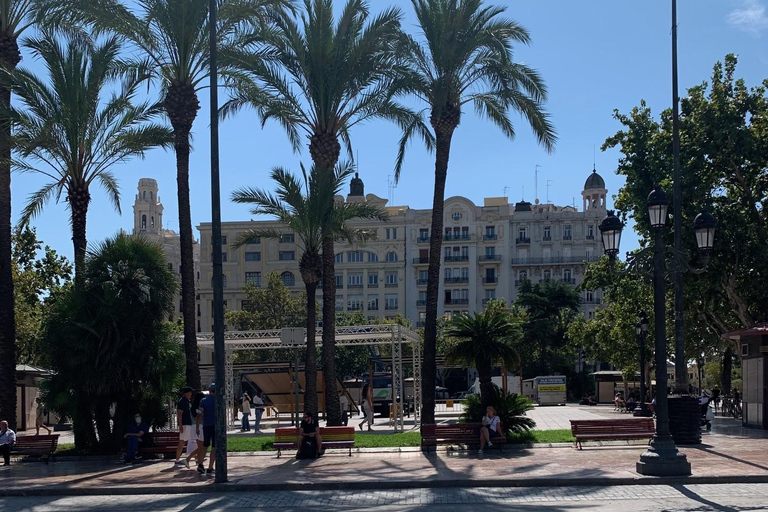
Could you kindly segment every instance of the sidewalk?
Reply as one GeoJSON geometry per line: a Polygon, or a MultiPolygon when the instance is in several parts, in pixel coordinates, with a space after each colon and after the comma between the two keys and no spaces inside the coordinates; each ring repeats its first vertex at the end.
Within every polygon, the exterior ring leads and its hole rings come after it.
{"type": "Polygon", "coordinates": [[[446,451],[426,455],[418,451],[361,451],[350,457],[340,451],[329,451],[325,457],[312,461],[296,461],[288,453],[278,460],[274,453],[229,454],[229,483],[215,485],[212,478],[198,475],[194,470],[180,469],[170,460],[152,461],[126,466],[100,458],[86,461],[61,461],[47,465],[36,462],[17,463],[8,468],[0,468],[0,495],[19,495],[185,493],[220,491],[282,490],[389,489],[440,487],[547,486],[574,485],[606,485],[688,483],[768,482],[768,465],[765,455],[768,444],[765,432],[742,429],[731,421],[720,433],[704,434],[704,443],[694,447],[681,447],[693,466],[693,477],[666,479],[639,476],[633,469],[645,445],[590,446],[579,452],[568,446],[544,447],[507,447],[502,453],[492,449],[479,457],[475,451],[446,451]]]}

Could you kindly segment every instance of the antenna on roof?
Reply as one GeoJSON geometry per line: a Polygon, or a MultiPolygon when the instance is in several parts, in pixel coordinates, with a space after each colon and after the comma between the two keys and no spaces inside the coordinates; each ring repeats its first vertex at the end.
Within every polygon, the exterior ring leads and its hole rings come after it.
{"type": "Polygon", "coordinates": [[[503,189],[503,196],[506,197],[507,195],[507,190],[511,187],[507,186],[504,186],[503,189]]]}
{"type": "Polygon", "coordinates": [[[547,180],[546,187],[547,187],[547,191],[546,200],[548,204],[550,203],[549,196],[549,192],[550,184],[554,181],[552,180],[547,180]]]}
{"type": "Polygon", "coordinates": [[[388,175],[388,196],[389,202],[390,204],[394,203],[395,191],[397,187],[397,185],[395,181],[394,180],[394,176],[392,175],[388,175]]]}
{"type": "Polygon", "coordinates": [[[535,165],[534,180],[534,201],[538,200],[538,168],[543,167],[538,164],[535,165]]]}
{"type": "Polygon", "coordinates": [[[521,200],[524,201],[525,201],[525,196],[524,198],[525,193],[524,188],[524,184],[522,187],[522,196],[521,200]]]}
{"type": "Polygon", "coordinates": [[[597,146],[593,145],[593,170],[596,169],[596,147],[597,146]]]}

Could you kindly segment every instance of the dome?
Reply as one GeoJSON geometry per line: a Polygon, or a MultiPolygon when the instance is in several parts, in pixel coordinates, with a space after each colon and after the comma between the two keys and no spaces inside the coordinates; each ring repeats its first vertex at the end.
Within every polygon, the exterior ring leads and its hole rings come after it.
{"type": "Polygon", "coordinates": [[[584,186],[584,190],[595,189],[605,189],[605,182],[603,178],[598,174],[593,167],[593,172],[587,179],[584,186]]]}

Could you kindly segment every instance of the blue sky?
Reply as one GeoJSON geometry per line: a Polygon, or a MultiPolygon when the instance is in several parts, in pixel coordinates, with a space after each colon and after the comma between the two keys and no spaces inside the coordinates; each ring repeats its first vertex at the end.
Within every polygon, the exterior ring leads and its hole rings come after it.
{"type": "MultiPolygon", "coordinates": [[[[538,69],[549,87],[549,100],[546,105],[560,138],[554,155],[540,149],[523,121],[516,116],[517,140],[509,141],[494,127],[467,110],[454,137],[445,196],[463,195],[480,204],[485,197],[508,195],[511,202],[534,199],[534,167],[539,164],[538,198],[560,204],[580,203],[580,192],[593,164],[593,147],[597,171],[603,175],[612,196],[624,180],[615,174],[618,151],[600,152],[599,146],[620,127],[612,117],[613,108],[625,113],[644,98],[656,114],[671,104],[671,41],[670,0],[642,2],[542,0],[532,1],[497,0],[489,3],[508,6],[508,14],[531,31],[533,45],[516,49],[515,58],[538,69]]],[[[679,62],[681,95],[687,87],[708,80],[714,63],[730,52],[739,55],[738,75],[754,86],[768,76],[768,0],[679,0],[679,62]]],[[[298,170],[299,161],[309,162],[308,152],[294,154],[283,131],[273,123],[261,129],[253,112],[246,112],[221,124],[222,219],[226,221],[250,219],[247,208],[228,202],[230,192],[242,185],[272,187],[267,175],[272,166],[279,165],[298,170]]],[[[98,241],[121,229],[132,229],[132,203],[140,177],[157,178],[164,207],[165,228],[178,229],[174,153],[158,150],[114,169],[121,183],[123,215],[117,215],[101,190],[94,190],[88,220],[88,241],[98,241]]],[[[395,127],[378,121],[356,128],[352,135],[360,172],[368,192],[387,198],[399,134],[395,127]]],[[[191,199],[193,225],[210,220],[210,194],[207,92],[201,93],[201,109],[194,126],[194,150],[191,156],[191,199]]],[[[394,191],[394,204],[431,208],[434,158],[418,145],[411,146],[399,184],[394,191]]],[[[52,203],[33,222],[40,238],[66,256],[72,257],[71,235],[65,205],[52,203]]],[[[14,222],[28,195],[44,183],[42,175],[14,174],[12,184],[14,222]]],[[[409,0],[371,0],[373,11],[389,5],[399,6],[405,13],[404,27],[413,33],[417,31],[409,0]]],[[[632,233],[625,234],[622,250],[630,250],[638,244],[632,233]]],[[[21,65],[39,69],[27,53],[21,65]]]]}

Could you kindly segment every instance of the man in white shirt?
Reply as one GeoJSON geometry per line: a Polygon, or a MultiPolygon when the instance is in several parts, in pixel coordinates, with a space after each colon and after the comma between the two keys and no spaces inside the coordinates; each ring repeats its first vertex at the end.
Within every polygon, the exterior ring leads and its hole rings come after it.
{"type": "Polygon", "coordinates": [[[7,421],[0,421],[0,453],[2,456],[4,461],[3,466],[10,466],[10,449],[15,444],[16,438],[15,432],[10,429],[7,421]]]}
{"type": "Polygon", "coordinates": [[[340,405],[342,416],[342,424],[347,427],[348,423],[348,400],[344,391],[340,396],[340,405]]]}
{"type": "Polygon", "coordinates": [[[497,435],[501,435],[500,429],[500,418],[496,416],[494,407],[488,406],[486,410],[486,415],[482,419],[482,426],[480,430],[480,445],[479,454],[483,454],[483,449],[486,444],[490,447],[493,446],[491,438],[497,435]]]}

